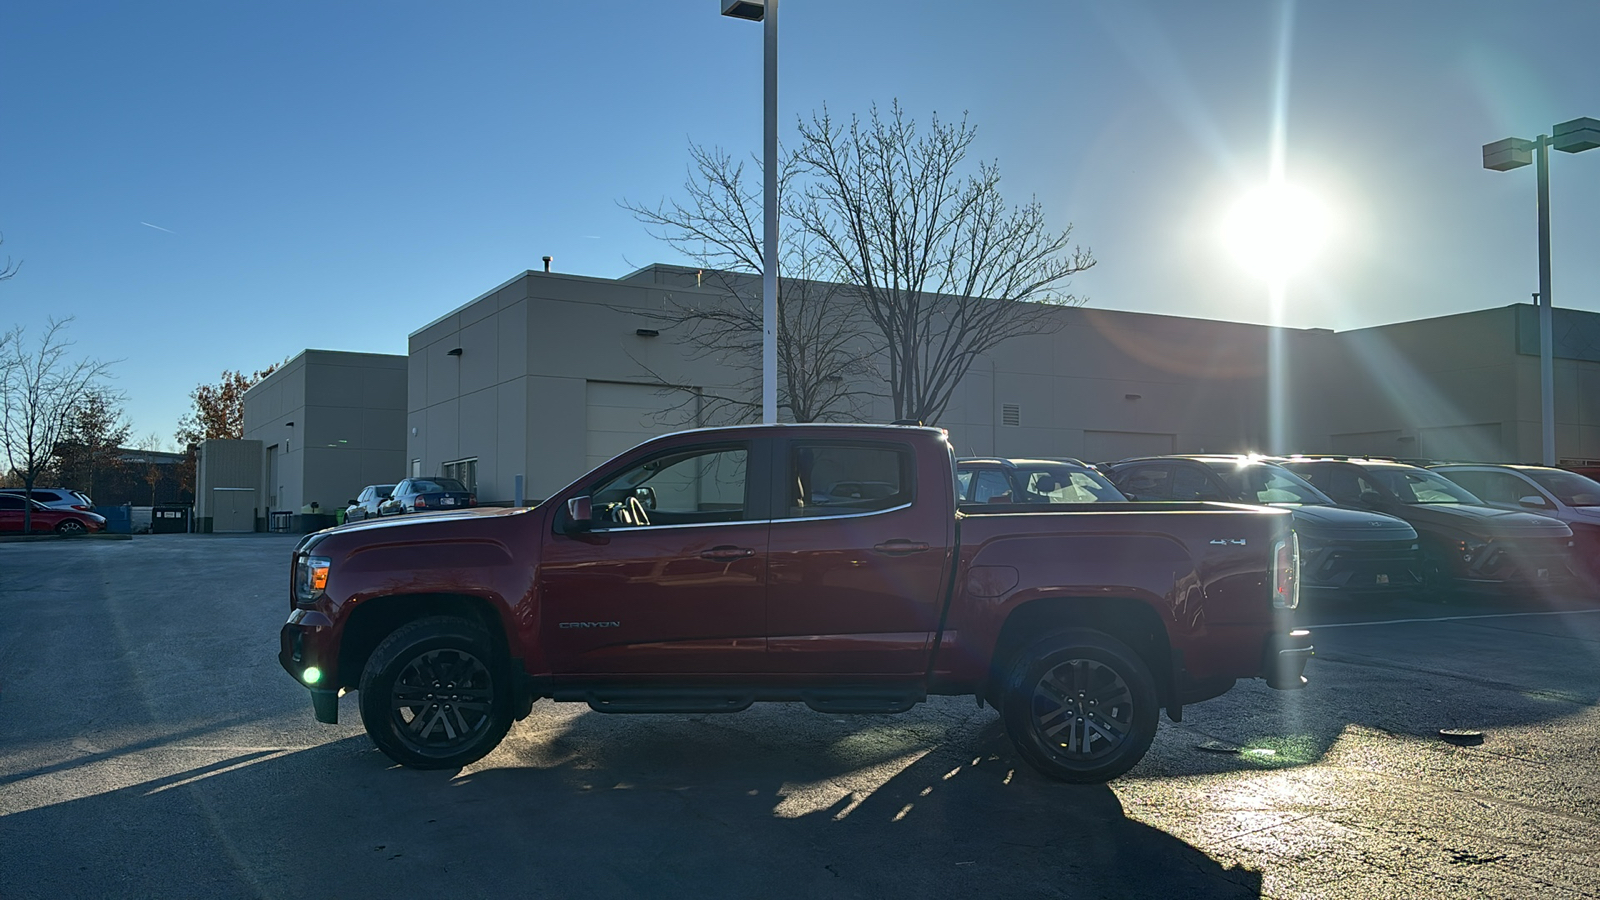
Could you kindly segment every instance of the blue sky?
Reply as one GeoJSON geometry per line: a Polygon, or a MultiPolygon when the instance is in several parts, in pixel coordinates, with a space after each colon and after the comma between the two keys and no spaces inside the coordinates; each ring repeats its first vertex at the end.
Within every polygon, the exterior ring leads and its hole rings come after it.
{"type": "MultiPolygon", "coordinates": [[[[256,369],[308,347],[404,353],[409,332],[552,254],[556,270],[610,278],[673,256],[618,207],[617,200],[655,201],[678,191],[690,140],[742,152],[760,149],[760,26],[718,17],[719,0],[614,0],[608,3],[71,3],[10,4],[0,38],[0,249],[24,267],[0,288],[0,328],[74,314],[77,351],[112,360],[137,433],[171,436],[192,387],[227,368],[256,369]]],[[[1600,3],[1451,1],[1285,3],[1251,0],[998,3],[783,0],[780,99],[784,130],[822,104],[845,116],[897,98],[914,117],[969,115],[979,132],[975,155],[999,161],[1008,198],[1038,197],[1055,226],[1071,223],[1101,263],[1072,284],[1097,307],[1268,322],[1267,289],[1221,249],[1218,226],[1234,199],[1267,179],[1280,55],[1288,61],[1283,123],[1286,177],[1319,195],[1336,222],[1324,252],[1289,285],[1285,324],[1343,329],[1526,301],[1537,286],[1532,168],[1501,174],[1481,169],[1480,144],[1600,112],[1600,3]]],[[[1600,152],[1551,159],[1556,304],[1600,311],[1600,152]]]]}

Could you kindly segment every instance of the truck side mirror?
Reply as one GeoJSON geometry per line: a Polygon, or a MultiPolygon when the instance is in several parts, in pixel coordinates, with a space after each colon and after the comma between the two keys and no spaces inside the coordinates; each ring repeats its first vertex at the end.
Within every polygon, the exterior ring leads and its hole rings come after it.
{"type": "Polygon", "coordinates": [[[570,498],[567,503],[567,510],[570,521],[570,529],[574,531],[587,531],[592,525],[593,520],[592,509],[592,501],[589,495],[570,498]]]}
{"type": "Polygon", "coordinates": [[[1364,507],[1376,507],[1381,505],[1382,495],[1375,491],[1362,491],[1357,498],[1357,504],[1364,507]]]}
{"type": "Polygon", "coordinates": [[[1549,504],[1545,500],[1544,498],[1536,495],[1522,496],[1518,501],[1519,505],[1525,508],[1533,508],[1540,509],[1547,508],[1549,504]]]}

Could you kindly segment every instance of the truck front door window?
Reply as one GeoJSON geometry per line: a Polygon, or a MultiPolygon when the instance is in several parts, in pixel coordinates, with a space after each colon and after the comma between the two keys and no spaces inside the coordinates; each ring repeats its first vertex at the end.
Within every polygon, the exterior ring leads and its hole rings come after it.
{"type": "Polygon", "coordinates": [[[747,494],[748,450],[741,445],[678,451],[643,462],[608,480],[593,492],[592,499],[596,528],[609,528],[724,523],[748,520],[746,498],[747,494]]]}

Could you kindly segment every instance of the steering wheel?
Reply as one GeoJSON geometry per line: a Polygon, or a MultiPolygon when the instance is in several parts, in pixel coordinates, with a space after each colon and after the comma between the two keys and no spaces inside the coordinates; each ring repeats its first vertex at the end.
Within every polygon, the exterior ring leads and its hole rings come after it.
{"type": "Polygon", "coordinates": [[[626,518],[628,525],[643,526],[650,524],[646,509],[641,500],[636,496],[629,495],[624,508],[618,511],[626,518]]]}

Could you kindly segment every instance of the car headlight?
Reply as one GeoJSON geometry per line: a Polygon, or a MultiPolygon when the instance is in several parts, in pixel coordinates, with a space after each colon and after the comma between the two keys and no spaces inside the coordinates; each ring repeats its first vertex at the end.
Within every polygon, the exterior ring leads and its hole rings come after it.
{"type": "Polygon", "coordinates": [[[1489,545],[1486,542],[1468,538],[1457,542],[1463,561],[1470,563],[1489,545]]]}
{"type": "Polygon", "coordinates": [[[299,605],[309,606],[324,595],[331,567],[331,561],[328,557],[314,556],[301,557],[297,567],[295,589],[296,600],[299,605]]]}

